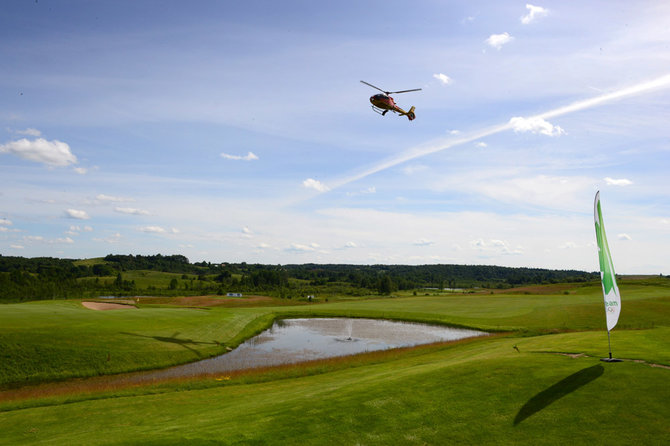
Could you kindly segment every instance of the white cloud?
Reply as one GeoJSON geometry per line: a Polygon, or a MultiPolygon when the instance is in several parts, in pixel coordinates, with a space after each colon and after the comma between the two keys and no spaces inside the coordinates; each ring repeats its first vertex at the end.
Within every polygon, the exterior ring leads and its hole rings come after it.
{"type": "Polygon", "coordinates": [[[74,240],[73,239],[69,237],[64,237],[66,238],[59,238],[52,240],[49,241],[50,244],[73,244],[74,242],[74,240]]]}
{"type": "Polygon", "coordinates": [[[320,192],[325,192],[329,190],[330,190],[329,187],[317,180],[310,178],[307,179],[302,182],[303,186],[303,187],[316,190],[320,192]]]}
{"type": "Polygon", "coordinates": [[[632,239],[628,234],[622,233],[620,234],[618,234],[617,237],[620,240],[632,240],[632,239]]]}
{"type": "Polygon", "coordinates": [[[482,249],[486,247],[486,242],[482,239],[478,239],[470,241],[470,246],[473,248],[478,249],[482,249]]]}
{"type": "Polygon", "coordinates": [[[26,236],[25,235],[24,240],[29,241],[43,241],[44,239],[44,237],[40,236],[26,236]]]}
{"type": "Polygon", "coordinates": [[[11,243],[10,248],[19,250],[24,249],[24,246],[20,245],[12,244],[11,243]]]}
{"type": "Polygon", "coordinates": [[[347,192],[346,196],[354,196],[371,194],[375,194],[376,193],[376,189],[375,185],[370,187],[356,192],[347,192]]]}
{"type": "Polygon", "coordinates": [[[604,178],[604,179],[607,185],[620,186],[626,186],[634,184],[631,180],[623,178],[621,179],[615,179],[608,177],[604,178]]]}
{"type": "Polygon", "coordinates": [[[287,251],[302,252],[311,252],[315,251],[315,248],[311,246],[305,245],[303,244],[291,243],[290,247],[286,249],[287,251]]]}
{"type": "Polygon", "coordinates": [[[491,254],[512,255],[519,255],[524,253],[521,247],[518,247],[513,249],[510,247],[508,242],[501,240],[493,239],[486,241],[482,239],[478,239],[470,241],[470,246],[474,249],[483,252],[491,254]]]}
{"type": "Polygon", "coordinates": [[[477,142],[476,145],[476,147],[480,148],[484,148],[488,147],[488,144],[484,142],[477,142]]]}
{"type": "Polygon", "coordinates": [[[105,242],[111,244],[115,244],[119,242],[123,236],[118,232],[106,238],[101,239],[99,238],[95,238],[92,240],[99,242],[105,242]]]}
{"type": "MultiPolygon", "coordinates": [[[[497,177],[489,172],[485,175],[478,177],[477,181],[471,181],[470,186],[473,190],[497,201],[527,206],[531,205],[540,207],[566,210],[581,206],[583,195],[592,188],[593,180],[587,177],[541,175],[529,176],[514,174],[497,177]]],[[[465,175],[461,178],[453,178],[449,180],[462,182],[469,181],[465,175]]]]}
{"type": "Polygon", "coordinates": [[[145,226],[138,229],[142,232],[149,233],[167,233],[166,229],[163,228],[159,226],[145,226]]]}
{"type": "Polygon", "coordinates": [[[132,215],[151,215],[148,211],[140,209],[127,207],[115,207],[114,210],[115,212],[132,215]]]}
{"type": "Polygon", "coordinates": [[[321,246],[317,243],[312,242],[308,245],[297,243],[291,243],[289,247],[284,249],[285,251],[292,252],[317,252],[325,253],[325,251],[320,250],[321,246]]]}
{"type": "Polygon", "coordinates": [[[437,73],[439,74],[433,74],[433,77],[441,82],[442,84],[447,85],[451,83],[452,81],[452,79],[448,76],[442,73],[437,73]]]}
{"type": "Polygon", "coordinates": [[[81,175],[88,173],[88,169],[87,168],[79,167],[75,167],[73,170],[77,173],[81,175]]]}
{"type": "Polygon", "coordinates": [[[39,162],[51,166],[65,166],[77,163],[77,159],[72,153],[68,144],[56,140],[50,141],[40,138],[31,141],[25,138],[16,141],[12,141],[6,144],[0,146],[0,153],[8,153],[30,161],[39,162]]]}
{"type": "Polygon", "coordinates": [[[117,202],[126,202],[135,201],[131,198],[128,198],[112,196],[107,195],[103,194],[99,194],[96,196],[96,200],[100,201],[117,202]]]}
{"type": "Polygon", "coordinates": [[[21,135],[31,136],[33,137],[37,137],[41,136],[41,131],[38,130],[33,128],[28,128],[24,130],[15,130],[14,133],[21,135]]]}
{"type": "Polygon", "coordinates": [[[521,21],[524,25],[529,24],[537,19],[544,17],[548,15],[549,11],[548,9],[542,7],[529,4],[526,4],[526,9],[527,7],[528,13],[521,17],[521,21]]]}
{"type": "Polygon", "coordinates": [[[90,218],[86,211],[80,210],[71,209],[67,209],[65,212],[66,214],[69,218],[85,220],[90,218]]]}
{"type": "Polygon", "coordinates": [[[531,118],[515,117],[511,118],[509,122],[515,132],[518,133],[530,132],[536,134],[541,134],[552,137],[564,134],[566,133],[561,127],[553,125],[541,117],[536,116],[531,118]]]}
{"type": "Polygon", "coordinates": [[[435,243],[435,242],[430,240],[424,239],[423,238],[413,242],[413,245],[418,246],[427,246],[434,245],[435,243]]]}
{"type": "Polygon", "coordinates": [[[233,160],[238,160],[249,161],[258,160],[259,158],[254,153],[250,152],[245,156],[231,155],[230,154],[222,153],[219,155],[223,158],[233,160]]]}
{"type": "Polygon", "coordinates": [[[358,246],[355,242],[349,241],[344,246],[344,248],[357,248],[358,246]]]}
{"type": "Polygon", "coordinates": [[[0,218],[0,225],[5,225],[7,226],[12,225],[12,221],[11,221],[8,219],[4,218],[0,218]]]}
{"type": "Polygon", "coordinates": [[[514,39],[509,33],[505,32],[501,34],[493,34],[486,39],[486,43],[491,46],[499,50],[503,47],[502,46],[510,42],[514,39]]]}

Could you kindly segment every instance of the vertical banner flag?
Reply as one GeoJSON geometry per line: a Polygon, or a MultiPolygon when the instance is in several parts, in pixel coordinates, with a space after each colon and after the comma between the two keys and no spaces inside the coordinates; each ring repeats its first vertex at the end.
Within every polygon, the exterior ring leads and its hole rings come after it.
{"type": "Polygon", "coordinates": [[[615,273],[610,252],[607,241],[602,215],[599,193],[599,190],[595,195],[594,210],[594,215],[596,235],[598,250],[601,278],[606,315],[607,327],[608,332],[616,326],[619,317],[621,305],[619,290],[616,281],[615,273]]]}

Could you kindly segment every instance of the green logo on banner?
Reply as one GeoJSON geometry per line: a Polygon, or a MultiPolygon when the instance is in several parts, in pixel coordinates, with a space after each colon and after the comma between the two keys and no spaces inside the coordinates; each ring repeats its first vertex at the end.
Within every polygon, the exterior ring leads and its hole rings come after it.
{"type": "Polygon", "coordinates": [[[596,230],[599,255],[599,259],[602,283],[605,294],[609,294],[614,286],[614,274],[611,267],[612,263],[606,238],[604,229],[602,223],[602,214],[599,200],[597,204],[598,220],[595,225],[596,230]]]}

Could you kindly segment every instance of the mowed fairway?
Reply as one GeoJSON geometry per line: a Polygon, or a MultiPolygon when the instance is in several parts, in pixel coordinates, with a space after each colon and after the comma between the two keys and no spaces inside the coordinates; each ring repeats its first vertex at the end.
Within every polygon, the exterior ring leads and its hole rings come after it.
{"type": "Polygon", "coordinates": [[[69,368],[85,366],[88,358],[102,356],[111,371],[130,370],[209,356],[234,343],[267,325],[274,317],[293,315],[344,315],[419,320],[514,332],[496,336],[326,363],[239,376],[206,378],[195,382],[178,382],[149,387],[25,399],[5,398],[0,403],[0,444],[569,444],[663,444],[670,441],[670,306],[670,290],[663,285],[622,285],[623,304],[620,325],[612,333],[614,355],[627,361],[610,365],[597,359],[607,355],[607,338],[599,286],[570,289],[570,294],[516,294],[429,296],[336,302],[311,306],[201,309],[140,306],[139,310],[93,311],[84,309],[78,302],[46,302],[0,306],[0,340],[5,388],[21,376],[21,370],[36,370],[40,361],[29,352],[46,354],[40,375],[57,379],[94,374],[95,366],[82,374],[69,368]],[[7,357],[13,360],[11,371],[5,366],[7,357]]]}

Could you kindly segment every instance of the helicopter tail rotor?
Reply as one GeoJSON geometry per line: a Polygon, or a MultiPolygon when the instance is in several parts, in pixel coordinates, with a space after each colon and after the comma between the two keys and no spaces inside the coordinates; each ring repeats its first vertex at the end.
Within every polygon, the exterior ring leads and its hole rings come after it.
{"type": "Polygon", "coordinates": [[[407,111],[407,116],[410,121],[414,120],[416,117],[415,112],[414,114],[415,106],[412,106],[408,112],[407,111]]]}

